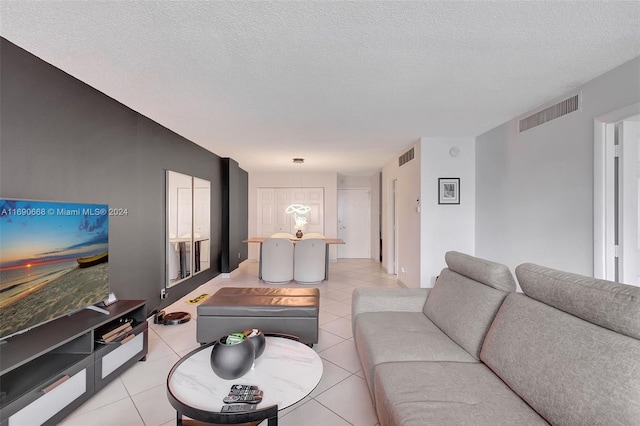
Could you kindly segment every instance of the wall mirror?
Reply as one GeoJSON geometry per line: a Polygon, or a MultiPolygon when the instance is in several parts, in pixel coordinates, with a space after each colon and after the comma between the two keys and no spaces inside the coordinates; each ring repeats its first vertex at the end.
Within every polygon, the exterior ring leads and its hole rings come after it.
{"type": "Polygon", "coordinates": [[[210,181],[172,171],[166,171],[166,287],[171,287],[210,267],[210,252],[209,248],[210,232],[210,181]]]}

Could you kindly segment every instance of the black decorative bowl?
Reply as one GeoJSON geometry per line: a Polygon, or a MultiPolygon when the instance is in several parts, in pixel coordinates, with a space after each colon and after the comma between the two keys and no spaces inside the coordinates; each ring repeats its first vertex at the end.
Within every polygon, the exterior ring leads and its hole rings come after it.
{"type": "Polygon", "coordinates": [[[249,330],[248,329],[249,333],[246,337],[251,341],[254,346],[255,350],[255,359],[261,356],[264,351],[266,344],[266,339],[264,334],[261,330],[255,329],[251,329],[253,330],[249,330]]]}
{"type": "Polygon", "coordinates": [[[249,371],[252,366],[255,359],[255,352],[254,345],[249,339],[245,339],[237,343],[229,344],[225,343],[227,336],[213,343],[210,359],[210,363],[213,370],[218,376],[224,379],[231,380],[241,377],[249,371]]]}

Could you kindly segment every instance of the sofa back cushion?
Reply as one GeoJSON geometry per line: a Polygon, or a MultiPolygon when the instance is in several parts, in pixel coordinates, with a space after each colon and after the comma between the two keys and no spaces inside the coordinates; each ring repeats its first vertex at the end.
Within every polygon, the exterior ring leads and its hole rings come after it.
{"type": "Polygon", "coordinates": [[[537,300],[580,318],[603,327],[640,340],[640,287],[616,283],[556,270],[526,262],[516,268],[516,274],[524,293],[537,300]]]}
{"type": "MultiPolygon", "coordinates": [[[[487,334],[480,358],[513,390],[550,423],[568,425],[600,424],[633,425],[640,424],[640,340],[604,327],[597,323],[611,323],[613,328],[625,323],[631,335],[639,330],[634,326],[629,327],[626,319],[637,311],[640,298],[633,296],[626,286],[608,282],[606,286],[608,296],[583,284],[594,279],[551,270],[547,268],[527,266],[516,270],[520,284],[526,294],[512,293],[505,300],[487,334]],[[603,305],[596,299],[607,297],[609,302],[603,305]],[[568,313],[546,303],[562,307],[573,312],[568,313]],[[586,313],[586,306],[592,306],[594,312],[586,313]],[[581,319],[578,315],[592,318],[593,322],[581,319]],[[624,302],[616,303],[619,295],[624,302]]],[[[595,288],[603,289],[599,283],[595,288]]]]}
{"type": "Polygon", "coordinates": [[[450,251],[445,254],[445,261],[449,269],[462,275],[493,288],[507,292],[515,291],[516,285],[513,275],[506,265],[453,251],[450,251]]]}
{"type": "Polygon", "coordinates": [[[507,293],[515,290],[515,282],[509,269],[504,265],[456,252],[447,252],[445,258],[448,268],[443,269],[428,297],[423,309],[426,316],[439,328],[453,340],[475,358],[480,360],[480,352],[485,335],[507,293]]]}

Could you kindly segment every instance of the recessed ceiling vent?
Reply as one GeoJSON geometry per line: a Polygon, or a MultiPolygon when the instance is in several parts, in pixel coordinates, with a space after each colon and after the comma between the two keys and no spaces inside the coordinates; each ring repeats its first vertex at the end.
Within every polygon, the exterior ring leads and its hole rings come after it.
{"type": "Polygon", "coordinates": [[[520,120],[519,125],[519,133],[557,118],[578,110],[579,108],[579,96],[575,95],[556,104],[520,120]]]}
{"type": "Polygon", "coordinates": [[[414,158],[414,148],[412,148],[406,152],[399,157],[399,166],[401,166],[410,161],[414,158]]]}

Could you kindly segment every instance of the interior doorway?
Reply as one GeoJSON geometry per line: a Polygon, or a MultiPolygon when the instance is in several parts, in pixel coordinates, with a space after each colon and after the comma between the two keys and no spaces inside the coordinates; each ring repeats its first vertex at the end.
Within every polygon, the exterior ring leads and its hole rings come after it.
{"type": "Polygon", "coordinates": [[[397,269],[398,261],[398,244],[397,231],[398,227],[397,216],[397,179],[393,179],[392,184],[392,188],[391,192],[392,202],[391,204],[392,208],[392,242],[391,249],[392,269],[388,273],[397,275],[398,267],[397,269]]]}
{"type": "Polygon", "coordinates": [[[594,277],[640,286],[640,113],[640,103],[597,119],[595,125],[595,134],[594,229],[594,277]]]}
{"type": "Polygon", "coordinates": [[[338,245],[338,258],[371,258],[371,191],[368,189],[338,189],[338,237],[347,243],[338,245]]]}
{"type": "Polygon", "coordinates": [[[640,175],[640,114],[616,123],[616,128],[618,171],[617,188],[619,209],[617,231],[618,236],[617,281],[640,286],[640,243],[639,222],[640,198],[639,193],[640,187],[639,183],[640,175]]]}

